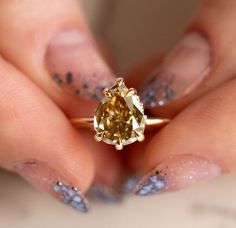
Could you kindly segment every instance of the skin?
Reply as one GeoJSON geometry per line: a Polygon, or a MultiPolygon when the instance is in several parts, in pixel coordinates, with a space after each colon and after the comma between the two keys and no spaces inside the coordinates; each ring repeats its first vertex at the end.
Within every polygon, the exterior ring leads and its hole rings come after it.
{"type": "MultiPolygon", "coordinates": [[[[230,172],[235,171],[236,160],[235,145],[234,141],[235,131],[232,125],[234,118],[235,103],[233,103],[235,86],[235,67],[234,60],[235,52],[232,47],[236,41],[236,34],[232,29],[234,22],[233,18],[235,14],[236,5],[235,1],[230,1],[226,4],[222,1],[203,0],[199,2],[198,6],[184,34],[193,30],[203,32],[206,36],[211,46],[212,58],[212,64],[210,73],[201,85],[186,96],[163,107],[157,107],[149,109],[154,115],[163,116],[169,116],[173,118],[170,124],[152,137],[151,141],[146,146],[145,153],[133,152],[139,148],[135,145],[131,150],[127,157],[129,167],[133,170],[143,170],[144,173],[152,169],[157,164],[164,159],[174,155],[185,154],[199,155],[215,162],[222,168],[223,172],[230,172]],[[225,137],[230,128],[230,134],[225,137]],[[137,159],[140,163],[132,162],[137,159]],[[185,143],[191,141],[191,143],[185,143]]],[[[138,77],[144,80],[145,76],[152,70],[155,65],[154,61],[143,61],[145,72],[140,71],[140,67],[135,68],[129,77],[132,78],[136,72],[141,72],[138,77]]],[[[158,57],[156,62],[158,63],[160,58],[158,57]]]]}
{"type": "MultiPolygon", "coordinates": [[[[53,169],[63,174],[64,178],[80,189],[82,193],[86,192],[94,180],[100,179],[109,186],[115,186],[121,179],[124,161],[119,154],[110,147],[101,143],[95,143],[90,133],[80,129],[75,130],[68,121],[68,117],[81,116],[92,116],[97,103],[66,94],[62,94],[49,79],[44,60],[45,50],[48,42],[57,30],[69,26],[78,28],[93,40],[77,0],[43,1],[35,0],[33,5],[30,0],[22,0],[20,5],[16,0],[0,2],[0,55],[0,73],[2,81],[0,85],[0,163],[2,167],[14,171],[14,164],[19,161],[33,159],[45,162],[53,169]],[[44,10],[50,6],[50,13],[46,14],[44,10]]],[[[162,108],[151,108],[153,115],[174,117],[169,125],[158,133],[152,133],[143,144],[136,144],[126,148],[125,165],[135,172],[142,171],[146,172],[168,156],[187,153],[193,155],[201,155],[216,162],[225,172],[233,172],[236,167],[235,139],[236,135],[236,129],[233,125],[236,116],[235,109],[236,90],[235,71],[235,51],[233,47],[236,42],[235,21],[234,23],[236,4],[235,0],[228,0],[226,5],[224,0],[206,0],[200,2],[186,31],[187,33],[192,30],[203,31],[211,45],[213,60],[211,71],[202,85],[185,97],[162,108]],[[191,144],[185,143],[191,140],[191,144]]],[[[134,87],[138,87],[151,69],[161,59],[155,57],[140,66],[130,74],[130,79],[137,78],[137,72],[139,72],[137,81],[131,80],[134,87]]]]}
{"type": "Polygon", "coordinates": [[[0,58],[2,83],[1,86],[1,125],[3,130],[1,132],[1,149],[0,162],[2,166],[10,170],[14,170],[14,164],[19,161],[24,161],[30,159],[35,159],[44,162],[54,170],[59,171],[67,181],[79,188],[81,192],[86,192],[94,180],[98,177],[109,186],[113,186],[120,181],[122,170],[122,162],[118,154],[107,145],[95,143],[92,136],[82,130],[75,130],[68,121],[68,117],[81,116],[92,116],[97,103],[96,102],[84,100],[66,93],[62,95],[52,82],[45,67],[44,56],[47,44],[56,31],[65,26],[71,26],[78,27],[90,37],[91,36],[84,19],[77,1],[76,0],[48,1],[35,1],[32,5],[30,1],[24,0],[20,5],[18,1],[1,1],[1,15],[0,30],[3,31],[7,30],[8,35],[2,33],[0,52],[4,59],[0,58]],[[50,13],[45,15],[44,9],[50,7],[50,13]],[[108,175],[102,171],[104,168],[110,170],[108,175]],[[14,14],[20,15],[16,18],[11,15],[14,14]],[[53,136],[55,143],[50,142],[53,136]],[[29,147],[32,141],[34,141],[33,145],[29,147]],[[97,154],[89,152],[94,152],[95,149],[97,154]]]}

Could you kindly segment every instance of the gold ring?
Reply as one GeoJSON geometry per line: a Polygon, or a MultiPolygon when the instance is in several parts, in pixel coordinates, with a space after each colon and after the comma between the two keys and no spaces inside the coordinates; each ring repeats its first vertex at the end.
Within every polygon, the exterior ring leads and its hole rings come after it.
{"type": "Polygon", "coordinates": [[[133,88],[127,88],[124,82],[124,78],[118,78],[115,85],[110,88],[105,88],[103,92],[104,96],[101,101],[96,110],[93,118],[74,118],[70,119],[71,123],[76,126],[83,127],[93,127],[96,133],[95,138],[96,141],[102,141],[108,144],[115,145],[116,150],[122,150],[124,146],[135,142],[136,141],[140,142],[144,140],[144,131],[146,126],[156,126],[161,127],[168,123],[171,119],[161,118],[148,118],[144,113],[144,107],[138,95],[137,96],[137,91],[133,88]]]}

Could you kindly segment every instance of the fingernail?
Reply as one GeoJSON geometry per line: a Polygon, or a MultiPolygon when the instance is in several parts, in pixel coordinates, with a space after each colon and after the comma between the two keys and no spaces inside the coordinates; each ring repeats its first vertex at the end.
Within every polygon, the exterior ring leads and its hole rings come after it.
{"type": "Polygon", "coordinates": [[[153,170],[144,177],[136,187],[134,191],[137,195],[143,196],[155,194],[164,192],[169,191],[179,190],[187,187],[198,182],[203,181],[209,180],[221,174],[221,168],[216,164],[211,161],[205,159],[197,156],[187,155],[177,155],[163,161],[153,170]]]}
{"type": "Polygon", "coordinates": [[[114,82],[114,75],[99,54],[94,44],[89,37],[79,30],[75,29],[66,29],[61,31],[54,37],[53,37],[48,46],[45,57],[46,62],[51,78],[55,84],[57,84],[62,91],[72,93],[73,95],[82,97],[86,99],[101,99],[103,88],[110,87],[114,82]]]}
{"type": "Polygon", "coordinates": [[[138,184],[140,177],[139,175],[133,175],[135,176],[131,176],[127,178],[126,179],[123,184],[121,190],[122,193],[125,194],[129,194],[133,192],[135,188],[136,185],[138,184]]]}
{"type": "Polygon", "coordinates": [[[113,188],[106,185],[105,184],[96,182],[97,183],[94,183],[89,191],[88,196],[89,197],[92,199],[98,200],[107,203],[116,203],[121,201],[121,197],[119,193],[113,188]]]}
{"type": "Polygon", "coordinates": [[[211,59],[210,52],[210,47],[208,42],[205,37],[200,34],[196,32],[192,32],[183,37],[179,42],[169,53],[163,61],[161,65],[156,68],[151,74],[141,90],[141,98],[144,104],[148,106],[162,106],[174,100],[179,99],[184,96],[188,94],[198,86],[208,74],[210,70],[211,59]]]}
{"type": "Polygon", "coordinates": [[[78,211],[83,213],[88,212],[88,203],[82,194],[78,189],[78,188],[69,182],[56,171],[50,168],[46,163],[35,160],[29,160],[27,161],[19,162],[14,166],[14,170],[25,179],[33,185],[38,188],[49,193],[56,198],[67,205],[78,211]]]}

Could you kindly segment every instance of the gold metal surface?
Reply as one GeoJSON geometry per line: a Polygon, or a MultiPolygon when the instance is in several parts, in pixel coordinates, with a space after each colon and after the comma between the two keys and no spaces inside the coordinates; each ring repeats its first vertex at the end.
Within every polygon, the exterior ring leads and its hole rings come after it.
{"type": "MultiPolygon", "coordinates": [[[[83,127],[93,127],[94,122],[94,118],[74,118],[70,119],[70,121],[74,126],[83,127]]],[[[163,126],[171,121],[167,118],[148,118],[145,120],[146,126],[160,127],[163,126]]]]}

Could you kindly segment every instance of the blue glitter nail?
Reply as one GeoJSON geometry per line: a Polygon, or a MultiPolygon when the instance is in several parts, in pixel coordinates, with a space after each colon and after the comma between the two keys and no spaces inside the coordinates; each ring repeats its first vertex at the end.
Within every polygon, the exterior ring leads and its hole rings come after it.
{"type": "Polygon", "coordinates": [[[81,203],[82,202],[82,198],[80,196],[76,195],[73,199],[73,201],[77,203],[81,203]]]}
{"type": "Polygon", "coordinates": [[[68,191],[68,195],[71,197],[75,196],[77,193],[75,189],[71,189],[68,191]]]}
{"type": "Polygon", "coordinates": [[[88,210],[88,205],[86,200],[85,199],[79,192],[76,188],[72,187],[72,188],[60,182],[58,182],[54,185],[53,189],[58,195],[58,197],[61,201],[77,210],[77,211],[82,212],[87,212],[88,210]]]}
{"type": "Polygon", "coordinates": [[[126,179],[122,187],[121,192],[127,194],[132,193],[134,190],[136,185],[137,185],[140,178],[140,175],[136,175],[132,176],[126,179]]]}
{"type": "Polygon", "coordinates": [[[160,178],[156,175],[151,175],[146,179],[141,181],[137,186],[135,190],[135,194],[142,196],[150,195],[154,194],[158,194],[165,186],[165,182],[160,178]]]}
{"type": "Polygon", "coordinates": [[[54,187],[54,191],[58,192],[61,191],[61,186],[59,185],[55,185],[54,187]]]}
{"type": "Polygon", "coordinates": [[[141,90],[140,96],[142,101],[145,105],[153,107],[158,106],[162,106],[171,101],[175,99],[177,95],[175,91],[174,91],[172,87],[174,80],[174,75],[169,75],[159,72],[151,76],[151,78],[147,80],[147,81],[141,90]]]}

